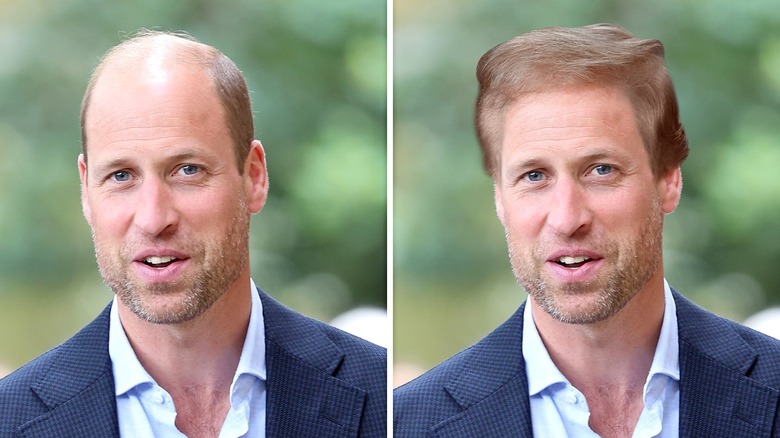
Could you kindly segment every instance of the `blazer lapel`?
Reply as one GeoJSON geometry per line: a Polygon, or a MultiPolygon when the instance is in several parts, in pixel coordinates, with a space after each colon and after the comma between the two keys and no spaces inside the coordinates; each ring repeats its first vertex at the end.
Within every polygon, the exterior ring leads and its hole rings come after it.
{"type": "Polygon", "coordinates": [[[770,436],[777,411],[780,394],[777,390],[759,383],[747,376],[758,358],[758,353],[727,323],[699,308],[675,292],[674,296],[677,308],[680,349],[680,436],[686,437],[715,436],[770,436]]]}
{"type": "Polygon", "coordinates": [[[522,352],[523,304],[513,316],[488,336],[465,352],[464,364],[444,388],[463,411],[436,425],[433,429],[433,435],[437,437],[456,437],[507,436],[533,438],[531,422],[528,384],[522,352]]]}
{"type": "Polygon", "coordinates": [[[23,425],[19,430],[20,434],[25,437],[80,436],[119,437],[113,376],[108,349],[109,313],[110,304],[97,318],[80,332],[53,352],[52,367],[30,388],[49,409],[47,413],[36,418],[23,425]]]}
{"type": "Polygon", "coordinates": [[[435,426],[432,434],[437,437],[459,437],[468,438],[494,436],[508,436],[528,438],[532,438],[531,421],[528,397],[528,387],[525,373],[513,377],[493,393],[479,402],[470,406],[460,413],[435,426]]]}
{"type": "Polygon", "coordinates": [[[267,395],[266,412],[266,436],[279,437],[316,436],[321,437],[350,437],[357,436],[366,396],[365,391],[346,383],[334,376],[345,357],[343,352],[310,320],[287,309],[261,291],[266,336],[267,395]]]}

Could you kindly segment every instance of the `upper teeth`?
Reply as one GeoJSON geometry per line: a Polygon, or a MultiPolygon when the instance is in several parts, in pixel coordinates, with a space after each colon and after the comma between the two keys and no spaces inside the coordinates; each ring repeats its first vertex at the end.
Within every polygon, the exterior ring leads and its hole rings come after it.
{"type": "Polygon", "coordinates": [[[581,263],[591,258],[584,256],[575,256],[577,257],[569,256],[559,257],[559,262],[565,264],[572,264],[581,263]]]}
{"type": "Polygon", "coordinates": [[[150,256],[145,259],[146,262],[152,264],[160,264],[170,262],[176,259],[174,258],[176,257],[166,256],[159,257],[157,256],[150,256]]]}

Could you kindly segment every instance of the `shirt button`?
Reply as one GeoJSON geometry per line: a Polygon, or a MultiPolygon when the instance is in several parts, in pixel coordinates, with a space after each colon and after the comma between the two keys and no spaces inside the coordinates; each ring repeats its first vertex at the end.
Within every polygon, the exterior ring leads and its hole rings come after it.
{"type": "Polygon", "coordinates": [[[566,399],[567,403],[572,404],[576,404],[578,400],[577,396],[575,393],[571,392],[569,392],[566,397],[566,399]]]}
{"type": "Polygon", "coordinates": [[[165,400],[165,399],[164,395],[160,392],[159,391],[156,395],[156,397],[155,401],[159,404],[164,404],[165,400]]]}

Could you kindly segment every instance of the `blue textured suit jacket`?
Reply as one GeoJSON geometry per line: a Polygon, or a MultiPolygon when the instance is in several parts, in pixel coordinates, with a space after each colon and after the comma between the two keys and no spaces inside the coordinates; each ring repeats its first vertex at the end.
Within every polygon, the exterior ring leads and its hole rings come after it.
{"type": "MultiPolygon", "coordinates": [[[[268,437],[386,437],[386,353],[384,349],[294,312],[277,302],[261,291],[265,329],[267,372],[266,432],[268,437]]],[[[0,381],[0,437],[119,437],[113,375],[108,351],[109,305],[96,319],[68,341],[41,356],[0,381]]]]}
{"type": "MultiPolygon", "coordinates": [[[[702,309],[673,291],[677,308],[681,381],[680,396],[680,437],[761,437],[780,436],[778,409],[780,394],[780,342],[702,309]]],[[[522,351],[523,305],[512,317],[480,342],[447,360],[419,378],[396,390],[394,396],[394,436],[398,438],[419,437],[532,437],[532,431],[526,371],[522,351]]]]}

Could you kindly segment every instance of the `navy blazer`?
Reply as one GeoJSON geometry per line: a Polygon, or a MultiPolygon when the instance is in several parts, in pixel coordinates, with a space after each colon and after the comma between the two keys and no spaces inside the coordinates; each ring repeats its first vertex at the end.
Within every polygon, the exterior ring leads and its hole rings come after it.
{"type": "MultiPolygon", "coordinates": [[[[386,437],[386,350],[290,310],[260,291],[265,327],[267,379],[266,430],[267,437],[386,437]]],[[[34,360],[0,381],[0,437],[119,437],[113,375],[108,349],[110,304],[95,320],[66,342],[34,360]]]]}
{"type": "MultiPolygon", "coordinates": [[[[780,436],[780,421],[778,406],[780,398],[780,342],[743,326],[710,313],[673,291],[678,318],[680,372],[680,437],[761,437],[780,436]]],[[[394,436],[398,438],[417,437],[533,437],[527,377],[522,352],[523,304],[517,312],[483,340],[452,357],[417,379],[394,391],[394,436]]]]}

